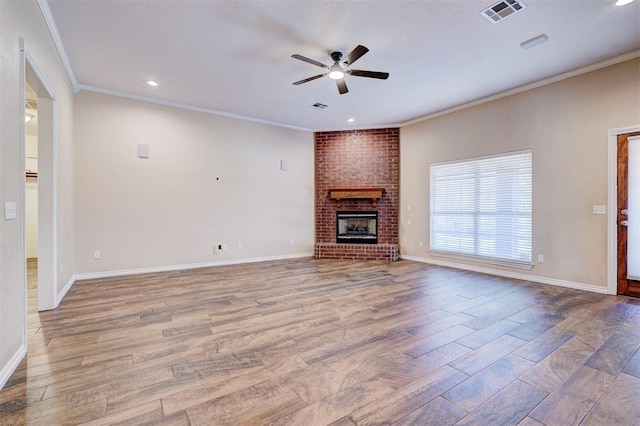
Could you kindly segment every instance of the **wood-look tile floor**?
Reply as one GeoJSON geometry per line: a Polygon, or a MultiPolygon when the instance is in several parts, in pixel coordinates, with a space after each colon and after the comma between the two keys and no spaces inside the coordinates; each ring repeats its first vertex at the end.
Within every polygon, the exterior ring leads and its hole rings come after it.
{"type": "MultiPolygon", "coordinates": [[[[375,424],[424,425],[470,424],[483,425],[640,425],[640,301],[494,277],[406,261],[390,263],[301,259],[77,282],[57,310],[37,313],[31,299],[28,318],[29,354],[0,393],[0,425],[115,424],[186,425],[371,425],[375,424]]],[[[29,271],[29,296],[34,297],[35,275],[29,271]]]]}

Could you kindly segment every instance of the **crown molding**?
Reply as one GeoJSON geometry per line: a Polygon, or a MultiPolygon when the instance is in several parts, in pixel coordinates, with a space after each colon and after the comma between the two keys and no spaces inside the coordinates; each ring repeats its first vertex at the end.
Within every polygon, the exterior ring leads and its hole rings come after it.
{"type": "Polygon", "coordinates": [[[402,125],[398,123],[391,123],[389,124],[384,124],[368,125],[364,126],[356,125],[338,126],[327,128],[321,128],[313,129],[313,132],[319,132],[342,131],[355,131],[368,130],[379,129],[396,128],[400,128],[402,125]]]}
{"type": "Polygon", "coordinates": [[[405,127],[452,113],[507,97],[574,77],[630,60],[640,57],[640,50],[636,50],[628,53],[563,73],[531,83],[473,101],[440,111],[402,123],[399,127],[405,127]]]}
{"type": "Polygon", "coordinates": [[[134,94],[126,92],[117,91],[105,88],[81,84],[79,84],[78,89],[84,91],[98,93],[150,103],[182,109],[230,118],[273,126],[308,132],[312,132],[313,130],[284,123],[270,121],[237,114],[220,111],[212,109],[204,108],[182,103],[134,94]]]}
{"type": "Polygon", "coordinates": [[[79,86],[76,78],[69,61],[67,54],[60,37],[54,20],[47,2],[46,0],[37,0],[37,2],[54,43],[64,67],[72,87],[73,92],[77,93],[79,89],[79,86]]]}

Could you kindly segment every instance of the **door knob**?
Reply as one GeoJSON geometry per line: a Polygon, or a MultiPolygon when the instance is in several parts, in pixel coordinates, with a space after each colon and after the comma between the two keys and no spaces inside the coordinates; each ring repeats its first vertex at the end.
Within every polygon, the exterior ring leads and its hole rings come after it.
{"type": "Polygon", "coordinates": [[[629,221],[627,220],[622,220],[620,223],[621,226],[628,227],[629,225],[629,221]]]}
{"type": "Polygon", "coordinates": [[[628,216],[628,211],[629,213],[628,209],[622,209],[620,212],[621,214],[626,216],[627,214],[628,216]]]}

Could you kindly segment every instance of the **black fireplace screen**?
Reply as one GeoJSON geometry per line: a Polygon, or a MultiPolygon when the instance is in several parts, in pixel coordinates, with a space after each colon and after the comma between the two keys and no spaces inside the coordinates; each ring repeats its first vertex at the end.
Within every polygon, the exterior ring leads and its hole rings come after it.
{"type": "Polygon", "coordinates": [[[373,211],[362,211],[358,212],[337,212],[336,239],[336,243],[369,244],[377,244],[378,240],[377,235],[378,231],[377,220],[377,212],[373,211]]]}

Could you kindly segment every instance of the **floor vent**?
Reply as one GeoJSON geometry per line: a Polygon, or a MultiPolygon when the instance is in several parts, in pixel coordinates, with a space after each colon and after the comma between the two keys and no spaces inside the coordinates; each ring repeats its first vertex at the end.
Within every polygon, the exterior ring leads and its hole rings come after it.
{"type": "Polygon", "coordinates": [[[480,12],[486,19],[493,23],[496,23],[511,15],[524,9],[526,9],[526,5],[522,1],[514,0],[503,0],[484,10],[480,12]]]}
{"type": "Polygon", "coordinates": [[[313,104],[312,107],[319,110],[323,110],[323,109],[327,108],[328,105],[317,102],[318,103],[313,104]]]}

